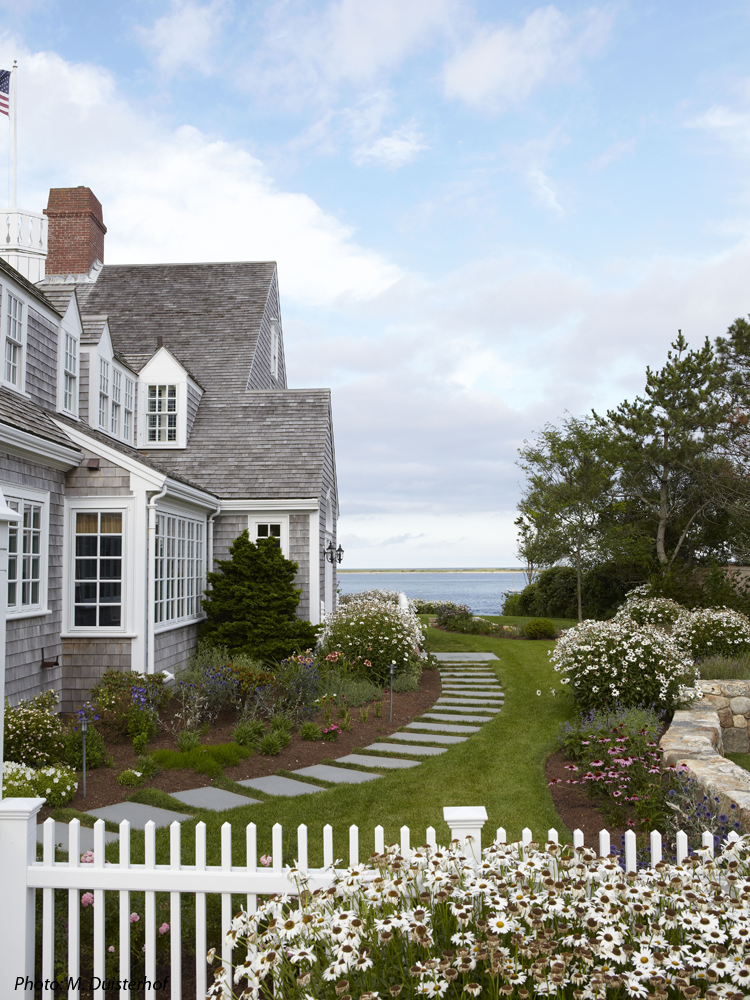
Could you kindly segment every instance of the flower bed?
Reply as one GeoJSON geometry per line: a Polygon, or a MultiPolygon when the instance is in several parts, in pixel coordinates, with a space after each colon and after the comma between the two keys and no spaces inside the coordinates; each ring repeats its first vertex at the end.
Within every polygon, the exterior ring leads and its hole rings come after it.
{"type": "MultiPolygon", "coordinates": [[[[285,1000],[374,1000],[385,997],[487,997],[571,996],[576,1000],[624,996],[741,997],[750,990],[750,848],[746,838],[724,847],[715,860],[705,851],[680,864],[663,863],[626,876],[614,858],[599,858],[588,849],[493,844],[479,861],[459,845],[435,850],[425,847],[406,859],[395,847],[342,874],[329,889],[293,898],[272,897],[251,914],[239,913],[229,934],[237,963],[233,977],[244,997],[284,996],[285,1000]]],[[[220,969],[209,996],[224,996],[225,976],[220,969]]]]}

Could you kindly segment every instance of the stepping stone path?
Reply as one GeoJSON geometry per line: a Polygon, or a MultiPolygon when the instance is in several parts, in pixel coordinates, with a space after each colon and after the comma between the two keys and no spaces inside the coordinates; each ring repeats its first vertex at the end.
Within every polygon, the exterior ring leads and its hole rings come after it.
{"type": "MultiPolygon", "coordinates": [[[[501,710],[504,698],[501,686],[489,664],[498,658],[492,653],[467,653],[435,653],[440,664],[441,694],[432,709],[423,715],[424,721],[416,721],[356,753],[342,756],[335,763],[349,766],[320,764],[304,767],[292,773],[309,780],[301,781],[278,775],[242,780],[239,784],[271,796],[291,796],[311,794],[325,790],[313,780],[339,784],[355,784],[379,779],[380,774],[356,769],[355,765],[385,772],[417,767],[423,758],[443,754],[453,745],[465,742],[501,710]]],[[[159,826],[191,818],[187,814],[130,802],[124,802],[91,811],[90,815],[117,822],[127,818],[134,829],[143,829],[147,820],[153,820],[159,826]]],[[[190,806],[219,811],[255,803],[259,800],[210,786],[174,793],[172,797],[190,806]]],[[[67,829],[62,833],[64,824],[57,824],[63,846],[67,848],[67,829]]],[[[83,837],[92,832],[81,828],[81,849],[89,849],[83,837]]],[[[41,826],[36,835],[41,838],[41,826]]]]}

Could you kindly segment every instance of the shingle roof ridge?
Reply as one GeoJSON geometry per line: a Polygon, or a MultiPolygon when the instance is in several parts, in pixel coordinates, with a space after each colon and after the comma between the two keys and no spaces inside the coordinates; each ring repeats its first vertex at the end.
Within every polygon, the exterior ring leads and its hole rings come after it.
{"type": "Polygon", "coordinates": [[[140,263],[124,264],[105,264],[103,270],[107,269],[112,270],[118,268],[123,268],[144,269],[151,268],[156,269],[164,267],[204,267],[223,266],[246,265],[266,265],[277,267],[278,263],[274,260],[226,260],[222,261],[201,261],[179,262],[140,263]]]}

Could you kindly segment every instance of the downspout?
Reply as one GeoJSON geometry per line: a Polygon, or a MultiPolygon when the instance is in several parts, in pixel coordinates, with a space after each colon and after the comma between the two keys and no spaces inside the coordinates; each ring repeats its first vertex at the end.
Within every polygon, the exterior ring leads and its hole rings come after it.
{"type": "Polygon", "coordinates": [[[207,572],[213,572],[214,564],[214,518],[220,513],[221,507],[221,503],[219,500],[216,509],[207,519],[208,530],[207,547],[207,564],[206,566],[207,572]]]}
{"type": "Polygon", "coordinates": [[[158,500],[164,497],[167,492],[167,483],[166,479],[161,492],[154,494],[147,505],[148,515],[148,562],[147,585],[147,642],[145,674],[154,674],[155,648],[155,550],[156,526],[156,505],[158,500]]]}

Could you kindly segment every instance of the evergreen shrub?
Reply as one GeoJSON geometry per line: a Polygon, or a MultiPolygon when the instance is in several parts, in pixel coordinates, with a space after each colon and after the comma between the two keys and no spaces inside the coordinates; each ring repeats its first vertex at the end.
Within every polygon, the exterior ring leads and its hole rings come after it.
{"type": "Polygon", "coordinates": [[[230,546],[230,559],[217,562],[219,570],[206,575],[211,588],[203,598],[203,607],[208,617],[201,627],[201,636],[216,645],[226,645],[231,653],[242,653],[257,659],[278,660],[315,645],[317,631],[311,623],[295,617],[301,591],[293,585],[298,565],[284,557],[276,540],[272,538],[250,542],[247,528],[230,546]]]}
{"type": "MultiPolygon", "coordinates": [[[[111,764],[111,758],[107,752],[103,736],[93,725],[89,725],[86,737],[86,756],[87,770],[93,770],[111,764]]],[[[80,727],[69,729],[65,737],[65,749],[64,760],[67,765],[77,771],[83,770],[83,737],[80,727]]]]}
{"type": "Polygon", "coordinates": [[[555,639],[557,632],[555,625],[551,620],[544,618],[533,618],[524,625],[524,634],[526,638],[535,640],[539,639],[550,640],[555,639]]]}

